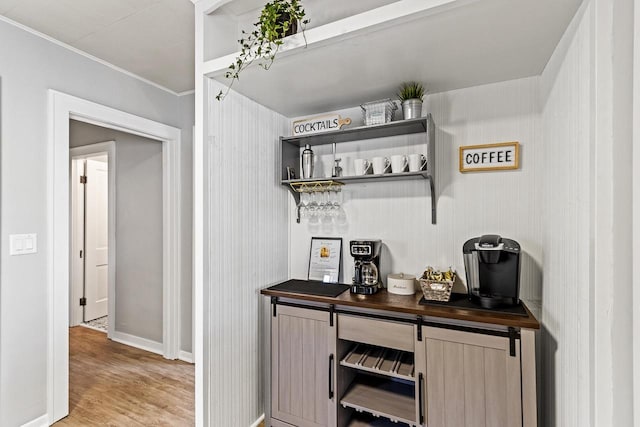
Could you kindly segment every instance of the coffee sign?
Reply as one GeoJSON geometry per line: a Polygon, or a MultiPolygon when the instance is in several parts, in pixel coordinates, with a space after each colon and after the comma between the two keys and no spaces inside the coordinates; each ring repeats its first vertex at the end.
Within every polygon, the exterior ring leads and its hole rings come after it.
{"type": "Polygon", "coordinates": [[[318,116],[295,121],[292,128],[293,136],[298,136],[329,131],[339,130],[342,126],[351,124],[351,119],[347,118],[343,119],[339,114],[330,114],[328,115],[318,116]]]}
{"type": "Polygon", "coordinates": [[[519,142],[507,142],[501,143],[459,147],[459,166],[460,172],[484,171],[503,170],[519,169],[519,142]]]}

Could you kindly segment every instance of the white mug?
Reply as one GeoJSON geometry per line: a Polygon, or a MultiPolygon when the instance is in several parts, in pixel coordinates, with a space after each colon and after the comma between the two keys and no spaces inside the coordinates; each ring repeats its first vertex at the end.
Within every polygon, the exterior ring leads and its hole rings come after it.
{"type": "Polygon", "coordinates": [[[409,167],[409,171],[414,172],[420,171],[424,169],[427,163],[427,161],[426,157],[422,154],[411,154],[408,156],[409,160],[408,163],[409,167]]]}
{"type": "Polygon", "coordinates": [[[372,160],[373,169],[373,173],[377,175],[387,173],[390,167],[390,162],[389,158],[385,157],[373,157],[372,160]]]}
{"type": "Polygon", "coordinates": [[[403,155],[392,155],[391,158],[391,167],[392,173],[400,173],[404,172],[406,168],[408,163],[407,156],[403,155]]]}
{"type": "Polygon", "coordinates": [[[366,159],[355,159],[354,162],[354,169],[355,175],[364,175],[368,173],[371,166],[370,162],[366,159]]]}

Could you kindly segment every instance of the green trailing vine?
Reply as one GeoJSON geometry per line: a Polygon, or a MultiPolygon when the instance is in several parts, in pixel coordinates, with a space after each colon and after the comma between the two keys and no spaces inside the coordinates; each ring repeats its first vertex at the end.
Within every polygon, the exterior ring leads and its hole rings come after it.
{"type": "Polygon", "coordinates": [[[225,78],[232,79],[225,92],[221,90],[216,97],[219,102],[226,97],[235,81],[239,79],[240,73],[255,61],[259,61],[258,65],[267,71],[273,63],[285,36],[296,34],[298,23],[300,23],[306,47],[306,39],[304,31],[309,21],[306,17],[306,13],[299,0],[273,0],[265,4],[258,21],[254,25],[253,31],[249,32],[242,30],[242,38],[238,41],[241,47],[240,52],[234,63],[230,65],[225,73],[225,78]]]}

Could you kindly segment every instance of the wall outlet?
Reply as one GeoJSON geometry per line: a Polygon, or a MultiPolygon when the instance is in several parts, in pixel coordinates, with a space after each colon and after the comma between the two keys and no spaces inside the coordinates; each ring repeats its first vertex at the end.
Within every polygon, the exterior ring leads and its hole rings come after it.
{"type": "Polygon", "coordinates": [[[33,233],[34,234],[16,234],[10,235],[10,255],[23,255],[37,253],[37,234],[33,233]]]}

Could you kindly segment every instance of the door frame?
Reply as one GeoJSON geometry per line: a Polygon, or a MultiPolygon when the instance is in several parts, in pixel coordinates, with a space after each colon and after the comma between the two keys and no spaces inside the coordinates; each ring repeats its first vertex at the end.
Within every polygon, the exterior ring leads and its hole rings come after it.
{"type": "MultiPolygon", "coordinates": [[[[112,321],[108,322],[107,335],[110,339],[113,335],[115,322],[115,298],[116,294],[115,283],[116,261],[116,184],[115,180],[116,174],[116,157],[115,153],[116,147],[115,141],[107,141],[76,147],[70,149],[70,160],[71,166],[74,160],[85,159],[101,154],[106,154],[108,159],[108,242],[109,246],[108,251],[108,316],[112,321]]],[[[83,322],[83,307],[76,303],[83,296],[75,280],[70,280],[70,308],[69,313],[70,319],[69,326],[76,326],[83,322]]],[[[84,260],[72,255],[78,252],[74,227],[73,210],[71,216],[71,250],[70,254],[71,270],[71,275],[75,274],[79,264],[83,264],[84,260]]],[[[79,187],[79,182],[71,182],[71,208],[77,201],[77,196],[72,189],[79,187]]]]}
{"type": "Polygon", "coordinates": [[[71,119],[141,136],[162,142],[163,179],[163,356],[168,359],[178,359],[180,343],[180,245],[181,239],[180,216],[180,150],[181,130],[177,128],[53,90],[48,90],[49,105],[47,215],[47,228],[51,233],[47,243],[48,263],[47,285],[48,325],[47,368],[47,411],[50,425],[69,414],[69,336],[68,332],[69,318],[69,228],[70,218],[69,205],[69,123],[71,119]]]}

